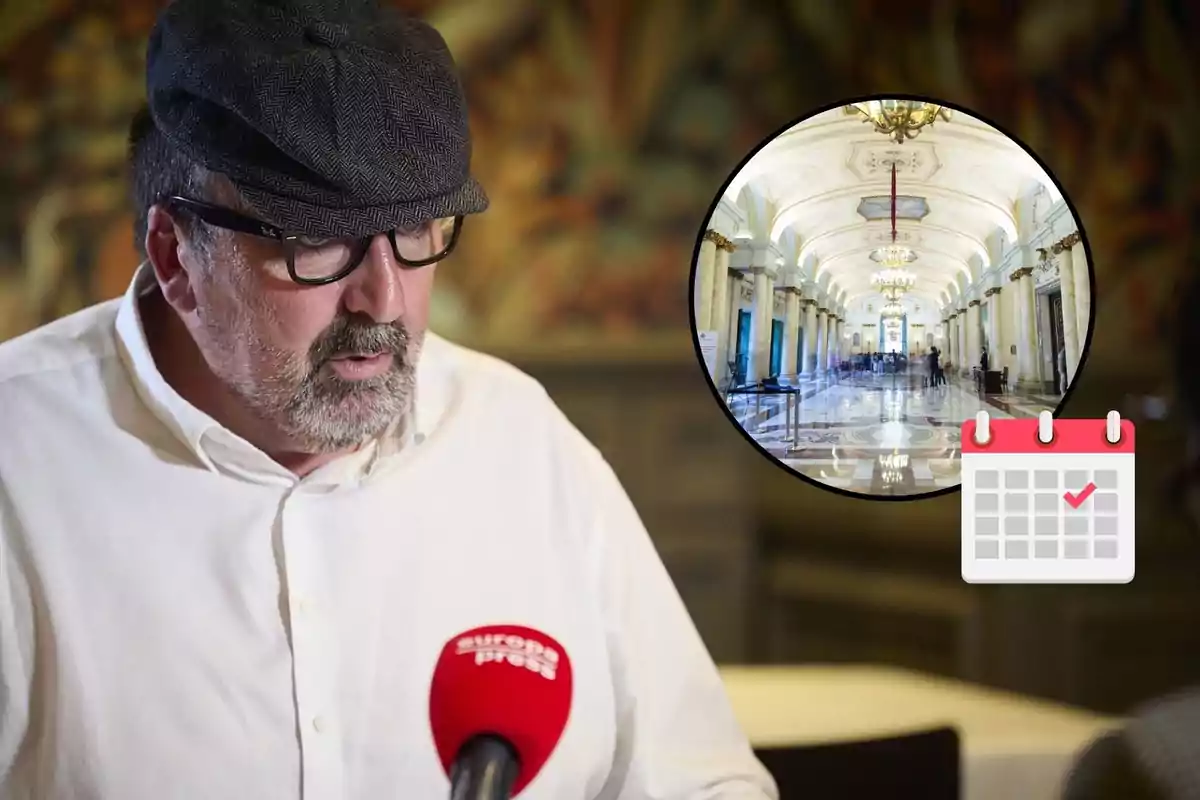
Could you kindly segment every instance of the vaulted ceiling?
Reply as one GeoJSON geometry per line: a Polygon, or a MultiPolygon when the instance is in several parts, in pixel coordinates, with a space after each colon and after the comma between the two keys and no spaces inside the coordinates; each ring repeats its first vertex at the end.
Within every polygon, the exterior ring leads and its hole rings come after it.
{"type": "Polygon", "coordinates": [[[985,122],[959,111],[923,130],[916,138],[899,144],[873,129],[860,115],[840,107],[808,119],[785,132],[755,154],[728,186],[725,197],[743,209],[747,227],[742,237],[786,245],[805,275],[850,301],[875,293],[869,278],[881,266],[870,257],[873,250],[891,241],[890,197],[892,164],[896,163],[898,205],[897,240],[918,255],[907,267],[918,280],[912,294],[944,303],[955,283],[965,288],[998,257],[997,241],[1017,241],[1016,201],[1044,185],[1056,202],[1060,195],[1049,176],[1023,148],[985,122]]]}

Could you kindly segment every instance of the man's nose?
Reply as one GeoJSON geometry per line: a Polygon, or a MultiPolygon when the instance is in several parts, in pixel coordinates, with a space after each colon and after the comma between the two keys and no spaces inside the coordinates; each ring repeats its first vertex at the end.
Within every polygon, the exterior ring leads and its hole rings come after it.
{"type": "Polygon", "coordinates": [[[387,233],[374,236],[360,265],[345,279],[347,284],[343,302],[347,310],[367,315],[377,323],[390,324],[402,316],[405,309],[402,270],[396,260],[387,233]]]}

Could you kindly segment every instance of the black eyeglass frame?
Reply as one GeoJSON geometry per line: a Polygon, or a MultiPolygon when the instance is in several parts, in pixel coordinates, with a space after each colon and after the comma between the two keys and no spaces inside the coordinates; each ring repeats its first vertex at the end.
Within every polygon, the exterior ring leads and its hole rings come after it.
{"type": "MultiPolygon", "coordinates": [[[[157,202],[169,209],[174,206],[190,213],[205,223],[220,228],[277,241],[284,247],[288,272],[291,279],[298,284],[313,286],[334,283],[348,276],[360,265],[377,233],[355,239],[350,258],[346,266],[329,277],[317,278],[304,278],[297,275],[295,267],[295,253],[298,239],[306,234],[289,232],[277,226],[243,214],[226,207],[181,196],[162,196],[157,202]]],[[[394,229],[385,232],[391,244],[394,257],[404,268],[413,269],[430,265],[443,259],[451,253],[456,245],[464,222],[464,215],[455,215],[453,228],[443,250],[431,257],[417,260],[408,259],[400,254],[394,229]]]]}

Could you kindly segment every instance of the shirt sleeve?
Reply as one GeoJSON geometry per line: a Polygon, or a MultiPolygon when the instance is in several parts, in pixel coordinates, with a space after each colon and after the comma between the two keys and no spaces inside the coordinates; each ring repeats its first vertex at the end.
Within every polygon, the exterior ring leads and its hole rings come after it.
{"type": "Polygon", "coordinates": [[[0,797],[7,797],[15,777],[17,757],[25,740],[29,724],[33,647],[34,643],[32,605],[29,587],[12,547],[13,525],[2,483],[0,483],[0,797]]]}
{"type": "Polygon", "coordinates": [[[719,674],[629,498],[598,452],[579,437],[585,451],[583,475],[593,521],[591,547],[604,610],[618,713],[616,758],[611,778],[600,796],[606,800],[777,800],[775,783],[756,757],[734,714],[719,674]]]}
{"type": "Polygon", "coordinates": [[[1092,743],[1079,755],[1066,780],[1063,791],[1063,800],[1166,800],[1167,795],[1159,790],[1144,772],[1118,732],[1101,737],[1092,743]]]}

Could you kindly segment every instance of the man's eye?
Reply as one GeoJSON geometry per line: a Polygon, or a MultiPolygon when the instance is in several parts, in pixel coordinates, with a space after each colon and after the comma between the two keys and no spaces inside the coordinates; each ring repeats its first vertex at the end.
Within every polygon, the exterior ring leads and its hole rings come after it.
{"type": "Polygon", "coordinates": [[[401,227],[396,229],[396,235],[405,237],[403,239],[421,239],[429,234],[433,223],[429,222],[419,222],[413,225],[401,225],[401,227]]]}
{"type": "Polygon", "coordinates": [[[333,239],[307,236],[299,236],[294,240],[298,246],[308,249],[317,249],[325,246],[331,243],[333,239]]]}

